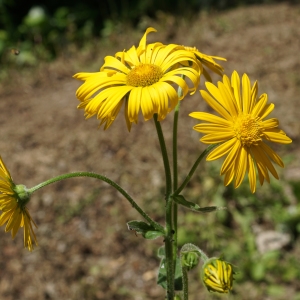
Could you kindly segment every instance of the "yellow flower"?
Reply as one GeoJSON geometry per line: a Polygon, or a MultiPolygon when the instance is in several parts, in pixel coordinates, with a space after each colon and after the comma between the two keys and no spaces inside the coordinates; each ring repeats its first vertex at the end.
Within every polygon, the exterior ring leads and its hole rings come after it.
{"type": "Polygon", "coordinates": [[[203,266],[202,271],[202,279],[204,284],[208,290],[208,291],[212,292],[225,293],[229,293],[232,288],[233,282],[233,275],[234,273],[231,264],[226,262],[221,259],[214,258],[210,258],[203,266]]]}
{"type": "Polygon", "coordinates": [[[153,28],[148,28],[141,40],[138,47],[133,46],[127,51],[116,53],[115,57],[111,56],[105,57],[105,62],[98,73],[78,73],[74,75],[75,78],[85,81],[77,90],[76,95],[81,102],[77,107],[85,110],[85,117],[89,118],[95,115],[101,121],[99,126],[105,123],[104,129],[106,129],[114,122],[124,102],[125,110],[125,117],[128,130],[130,131],[132,123],[137,123],[140,109],[145,120],[151,119],[156,112],[158,115],[158,121],[163,120],[166,116],[188,92],[194,93],[199,83],[199,75],[200,71],[194,54],[185,50],[183,46],[173,45],[175,44],[165,45],[158,43],[146,44],[147,33],[157,31],[153,28]],[[183,92],[182,96],[178,97],[174,84],[182,88],[183,92]],[[186,76],[192,83],[191,89],[182,77],[186,76]],[[191,66],[187,66],[188,61],[191,66]],[[176,68],[173,66],[181,66],[176,68]]]}
{"type": "Polygon", "coordinates": [[[288,144],[292,142],[290,138],[286,136],[285,132],[276,127],[280,124],[276,118],[264,120],[274,109],[274,104],[267,104],[267,94],[262,94],[257,100],[258,86],[256,81],[251,89],[249,77],[245,73],[242,78],[242,91],[240,91],[240,78],[237,72],[234,71],[231,78],[231,82],[225,74],[223,77],[223,82],[218,82],[218,87],[208,82],[207,81],[206,86],[210,94],[202,89],[200,92],[203,98],[221,117],[204,112],[194,112],[190,114],[191,117],[208,122],[199,124],[194,126],[194,130],[207,134],[199,140],[207,144],[221,144],[214,149],[207,157],[208,161],[215,160],[227,154],[228,154],[221,168],[221,175],[225,174],[224,183],[227,186],[235,177],[234,186],[236,189],[241,183],[247,171],[252,194],[256,188],[256,177],[255,164],[258,171],[260,184],[262,185],[265,179],[270,183],[269,172],[277,179],[279,179],[278,175],[272,163],[275,163],[281,167],[284,167],[282,160],[270,147],[266,142],[272,142],[284,144],[288,144]]]}
{"type": "Polygon", "coordinates": [[[0,209],[2,213],[0,217],[0,226],[4,225],[7,221],[5,232],[11,231],[12,237],[13,239],[15,237],[20,227],[24,227],[24,247],[28,248],[29,252],[33,250],[33,240],[37,246],[36,234],[34,233],[32,223],[37,227],[35,223],[32,219],[26,206],[26,205],[30,199],[30,196],[26,190],[25,186],[21,185],[15,185],[8,170],[4,164],[0,156],[0,209]]]}
{"type": "Polygon", "coordinates": [[[190,47],[184,46],[185,49],[193,53],[194,53],[195,56],[197,60],[197,62],[201,72],[205,77],[207,81],[212,82],[212,81],[211,77],[207,71],[204,67],[205,66],[211,70],[215,73],[221,76],[223,75],[224,69],[220,64],[216,63],[214,59],[219,60],[226,61],[226,59],[221,57],[215,56],[210,56],[200,52],[196,47],[190,47]]]}

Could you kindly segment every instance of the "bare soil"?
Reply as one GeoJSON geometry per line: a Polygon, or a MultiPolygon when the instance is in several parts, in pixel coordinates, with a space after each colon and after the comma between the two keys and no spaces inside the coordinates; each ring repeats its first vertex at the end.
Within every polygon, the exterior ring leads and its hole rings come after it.
{"type": "MultiPolygon", "coordinates": [[[[128,133],[121,112],[109,131],[97,130],[98,123],[95,118],[85,121],[82,112],[76,109],[78,103],[74,93],[81,83],[71,78],[74,73],[85,71],[98,71],[105,55],[111,54],[138,43],[143,32],[124,30],[121,36],[112,36],[108,44],[97,44],[99,48],[87,50],[70,57],[62,57],[50,65],[42,65],[33,73],[11,71],[9,80],[2,83],[0,89],[0,115],[1,135],[0,152],[16,183],[30,187],[59,174],[75,171],[91,171],[106,175],[121,185],[156,220],[163,223],[163,194],[164,178],[163,167],[153,121],[142,121],[128,133]],[[91,55],[95,59],[91,65],[91,55]],[[88,66],[83,67],[85,60],[88,66]]],[[[70,179],[47,187],[35,193],[28,207],[38,227],[36,231],[39,245],[32,254],[23,248],[23,238],[21,230],[13,241],[2,229],[0,243],[0,300],[85,299],[164,299],[164,290],[156,285],[156,277],[159,261],[156,255],[156,249],[163,244],[163,240],[147,241],[127,229],[126,222],[140,218],[125,199],[106,184],[92,179],[70,179]]],[[[148,35],[151,40],[195,46],[203,53],[225,57],[229,60],[223,64],[228,75],[234,70],[248,74],[252,82],[259,80],[259,94],[266,92],[276,107],[273,116],[279,118],[281,127],[293,140],[292,146],[275,148],[281,154],[294,154],[294,161],[285,169],[285,176],[300,180],[299,154],[300,112],[299,108],[300,80],[300,7],[282,4],[247,7],[221,13],[209,14],[202,13],[191,20],[177,20],[173,17],[161,13],[158,21],[145,20],[145,25],[155,27],[159,33],[148,35]]],[[[199,135],[191,129],[196,122],[187,116],[189,112],[208,109],[198,93],[192,97],[187,97],[182,103],[179,137],[180,168],[183,177],[189,169],[191,164],[204,148],[199,142],[199,135]]],[[[166,140],[170,142],[172,119],[171,114],[162,124],[166,140]]],[[[193,293],[191,299],[217,299],[199,286],[199,291],[193,293]]],[[[258,296],[238,290],[237,299],[267,299],[258,296]]]]}

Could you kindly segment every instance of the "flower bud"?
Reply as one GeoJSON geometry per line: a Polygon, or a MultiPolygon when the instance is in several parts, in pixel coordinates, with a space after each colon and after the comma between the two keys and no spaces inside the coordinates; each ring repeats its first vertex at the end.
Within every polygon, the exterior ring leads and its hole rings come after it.
{"type": "Polygon", "coordinates": [[[216,258],[211,258],[203,265],[202,272],[202,279],[204,284],[208,290],[208,291],[212,292],[225,293],[229,293],[232,288],[233,280],[233,275],[234,273],[231,264],[220,259],[216,258]]]}
{"type": "Polygon", "coordinates": [[[189,271],[198,265],[199,261],[199,255],[198,253],[194,251],[195,252],[190,252],[182,253],[181,256],[181,262],[182,266],[186,268],[189,271]]]}

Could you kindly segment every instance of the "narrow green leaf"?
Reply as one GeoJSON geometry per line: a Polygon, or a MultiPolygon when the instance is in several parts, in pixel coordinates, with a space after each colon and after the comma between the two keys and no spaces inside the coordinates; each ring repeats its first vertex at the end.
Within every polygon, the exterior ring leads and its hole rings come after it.
{"type": "Polygon", "coordinates": [[[219,207],[215,206],[201,207],[197,204],[186,200],[183,195],[178,195],[174,197],[174,201],[178,204],[197,212],[208,213],[226,209],[226,207],[219,207]]]}

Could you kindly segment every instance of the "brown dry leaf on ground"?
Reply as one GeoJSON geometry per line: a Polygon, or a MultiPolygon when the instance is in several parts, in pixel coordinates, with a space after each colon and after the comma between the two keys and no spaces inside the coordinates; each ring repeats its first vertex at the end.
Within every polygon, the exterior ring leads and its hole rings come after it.
{"type": "MultiPolygon", "coordinates": [[[[21,233],[13,240],[1,227],[0,286],[0,300],[81,299],[163,299],[164,291],[156,285],[156,274],[159,262],[156,256],[156,249],[163,244],[162,240],[146,241],[127,230],[126,221],[140,218],[122,197],[106,185],[92,179],[71,179],[47,187],[37,192],[30,203],[30,210],[38,228],[36,232],[40,246],[32,253],[24,250],[21,233]]],[[[76,109],[77,103],[75,92],[80,83],[70,77],[75,73],[84,69],[78,69],[73,60],[61,58],[50,66],[40,69],[28,79],[14,76],[10,87],[1,85],[0,119],[1,129],[0,152],[16,183],[30,187],[53,176],[72,171],[94,171],[105,175],[116,181],[159,222],[163,222],[163,194],[164,176],[162,162],[153,122],[142,122],[133,127],[131,133],[126,132],[124,119],[120,116],[108,131],[97,130],[98,123],[94,118],[84,122],[83,112],[76,109]]],[[[294,141],[289,150],[295,152],[296,158],[289,168],[299,170],[299,152],[300,115],[299,104],[300,82],[300,7],[283,4],[277,5],[246,7],[212,15],[201,14],[191,22],[182,20],[172,35],[163,23],[148,24],[158,29],[157,39],[194,46],[204,53],[226,57],[228,61],[224,64],[227,75],[236,69],[240,74],[246,72],[252,80],[259,80],[259,91],[268,93],[269,99],[277,106],[273,116],[280,118],[281,126],[294,141]]],[[[199,136],[191,129],[195,122],[187,116],[189,112],[207,108],[198,93],[192,98],[186,98],[182,104],[179,132],[179,154],[182,159],[179,166],[184,175],[203,147],[198,141],[199,136]]],[[[99,62],[92,67],[92,71],[97,71],[104,56],[137,43],[138,39],[129,43],[125,36],[116,48],[97,52],[99,62]]],[[[213,299],[200,284],[191,289],[191,299],[213,299]]],[[[237,286],[237,299],[260,299],[249,282],[247,294],[237,286]]],[[[171,141],[171,116],[162,122],[166,139],[171,141]]]]}

